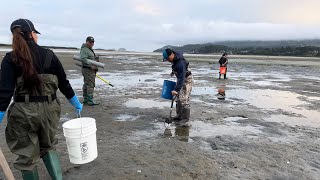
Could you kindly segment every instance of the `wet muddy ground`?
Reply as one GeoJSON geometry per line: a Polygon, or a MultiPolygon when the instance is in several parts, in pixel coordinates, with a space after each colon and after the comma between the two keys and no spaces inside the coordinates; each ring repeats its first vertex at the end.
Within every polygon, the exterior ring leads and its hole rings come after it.
{"type": "MultiPolygon", "coordinates": [[[[280,64],[275,61],[265,62],[261,60],[246,60],[230,59],[228,79],[218,79],[218,66],[215,59],[210,61],[206,56],[200,61],[191,58],[191,69],[195,80],[191,98],[191,119],[189,127],[173,126],[166,130],[163,122],[169,115],[171,101],[160,98],[163,80],[175,80],[170,77],[171,68],[170,64],[161,62],[160,56],[147,55],[114,54],[101,57],[101,62],[106,63],[105,68],[97,73],[115,86],[111,87],[96,78],[96,100],[100,101],[101,105],[93,107],[85,106],[81,116],[96,118],[97,128],[98,158],[92,162],[84,165],[74,165],[69,162],[66,145],[61,126],[58,134],[59,144],[57,151],[59,152],[65,179],[185,179],[274,179],[281,180],[320,179],[320,113],[319,109],[320,101],[320,79],[319,62],[312,61],[312,66],[308,66],[308,61],[290,63],[287,59],[284,64],[280,64]],[[226,100],[219,100],[216,93],[219,88],[226,89],[226,100]]],[[[69,79],[77,94],[82,99],[82,81],[80,68],[76,66],[71,58],[73,54],[59,53],[58,55],[64,66],[69,79]]],[[[62,106],[61,124],[75,117],[74,110],[64,97],[59,93],[62,106]]],[[[16,157],[10,153],[5,143],[4,131],[6,120],[0,126],[1,147],[11,167],[16,157]]],[[[41,162],[39,167],[42,179],[49,178],[41,162]]],[[[20,173],[12,168],[17,179],[21,179],[20,173]]]]}

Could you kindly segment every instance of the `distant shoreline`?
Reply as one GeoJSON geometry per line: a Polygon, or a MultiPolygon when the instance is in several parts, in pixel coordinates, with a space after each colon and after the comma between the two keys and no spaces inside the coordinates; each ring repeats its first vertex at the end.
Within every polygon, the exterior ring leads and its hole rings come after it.
{"type": "MultiPolygon", "coordinates": [[[[238,63],[261,64],[270,64],[287,65],[310,66],[320,66],[320,58],[314,57],[305,57],[283,56],[269,56],[247,55],[229,55],[230,63],[238,63]]],[[[96,54],[102,57],[107,58],[113,58],[113,56],[120,56],[124,55],[133,56],[150,56],[146,58],[162,60],[162,54],[157,52],[123,52],[103,50],[95,50],[96,54]]],[[[216,64],[221,56],[220,54],[184,54],[185,58],[189,61],[200,62],[207,62],[211,64],[216,64]]],[[[58,54],[79,54],[79,49],[66,49],[52,48],[53,51],[58,54]]],[[[7,52],[11,51],[11,49],[0,46],[0,55],[4,55],[7,52]]]]}

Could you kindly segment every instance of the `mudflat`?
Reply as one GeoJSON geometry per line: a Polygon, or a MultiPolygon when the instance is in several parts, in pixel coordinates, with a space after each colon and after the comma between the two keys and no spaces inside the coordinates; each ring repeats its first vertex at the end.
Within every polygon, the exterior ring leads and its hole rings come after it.
{"type": "MultiPolygon", "coordinates": [[[[196,55],[186,55],[186,59],[190,61],[190,66],[195,80],[191,97],[191,114],[190,127],[173,126],[166,130],[163,122],[169,115],[171,101],[160,98],[163,80],[176,80],[170,77],[171,65],[166,62],[162,62],[160,54],[148,53],[128,53],[106,52],[100,51],[100,61],[106,64],[105,69],[101,69],[98,74],[112,83],[114,87],[106,85],[103,81],[96,79],[95,99],[102,104],[92,107],[85,105],[82,113],[82,117],[92,117],[96,119],[97,129],[98,158],[92,162],[82,165],[74,165],[69,162],[67,148],[61,126],[65,122],[76,117],[74,109],[59,91],[58,95],[62,106],[61,124],[57,136],[60,142],[57,146],[65,179],[101,180],[111,179],[237,179],[319,179],[320,175],[320,110],[320,81],[319,60],[311,58],[293,58],[287,57],[280,59],[264,57],[230,57],[227,75],[228,79],[218,79],[218,56],[196,55]],[[218,100],[217,95],[219,87],[225,89],[226,96],[225,100],[218,100]]],[[[82,99],[82,82],[81,70],[72,59],[74,52],[58,51],[57,55],[64,66],[69,80],[78,96],[82,99]]],[[[21,173],[14,169],[12,165],[16,157],[7,147],[4,134],[6,123],[5,118],[0,127],[0,145],[17,179],[21,179],[21,173]]],[[[41,179],[51,179],[41,161],[39,168],[41,179]]],[[[0,52],[1,60],[5,52],[0,52]]],[[[4,178],[1,171],[0,178],[4,178]]]]}

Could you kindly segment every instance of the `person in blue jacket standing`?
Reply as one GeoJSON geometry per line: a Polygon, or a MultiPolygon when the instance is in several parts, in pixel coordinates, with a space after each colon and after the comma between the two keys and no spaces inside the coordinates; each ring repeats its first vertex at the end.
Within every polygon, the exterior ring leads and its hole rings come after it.
{"type": "Polygon", "coordinates": [[[56,135],[59,123],[61,111],[60,103],[56,94],[58,88],[74,107],[77,113],[82,112],[82,105],[79,101],[66,77],[62,64],[57,57],[51,50],[40,47],[37,43],[39,33],[35,28],[32,22],[27,19],[18,19],[13,22],[10,27],[13,36],[12,43],[12,51],[6,54],[1,63],[0,90],[0,122],[2,121],[13,95],[13,101],[8,109],[7,118],[7,124],[5,133],[7,144],[12,153],[19,155],[14,164],[15,169],[21,170],[23,179],[28,180],[35,180],[39,179],[37,168],[37,164],[41,157],[53,180],[63,180],[62,172],[58,155],[54,148],[57,143],[56,135]]]}
{"type": "Polygon", "coordinates": [[[176,113],[177,115],[172,119],[178,124],[184,124],[188,122],[190,117],[190,95],[192,90],[193,82],[193,77],[191,72],[189,68],[189,62],[185,60],[184,56],[181,53],[173,51],[173,50],[168,48],[163,51],[163,61],[168,61],[173,64],[172,65],[172,71],[171,76],[175,75],[177,78],[177,83],[174,90],[172,91],[172,95],[177,96],[176,105],[176,113]]]}

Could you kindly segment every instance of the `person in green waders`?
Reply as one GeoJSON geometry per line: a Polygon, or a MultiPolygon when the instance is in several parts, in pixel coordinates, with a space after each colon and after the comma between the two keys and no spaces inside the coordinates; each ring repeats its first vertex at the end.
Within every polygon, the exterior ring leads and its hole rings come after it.
{"type": "Polygon", "coordinates": [[[35,28],[32,22],[26,19],[18,19],[11,24],[10,29],[13,35],[12,44],[12,51],[6,54],[1,63],[0,90],[0,121],[1,123],[13,95],[13,101],[8,109],[7,118],[7,125],[5,133],[7,144],[12,153],[19,155],[13,166],[22,172],[22,176],[24,180],[35,180],[39,179],[37,168],[37,164],[41,157],[53,180],[63,180],[62,172],[57,152],[54,150],[57,143],[56,135],[59,123],[61,111],[60,103],[55,92],[59,89],[62,93],[76,109],[77,113],[82,112],[82,105],[79,101],[66,77],[63,67],[56,55],[51,50],[40,47],[37,43],[38,38],[36,34],[40,34],[35,28]]]}
{"type": "Polygon", "coordinates": [[[89,106],[98,105],[100,104],[94,100],[93,98],[95,83],[95,79],[98,68],[95,66],[88,63],[87,59],[97,61],[99,61],[98,55],[97,57],[92,49],[94,45],[94,38],[90,36],[86,38],[86,43],[83,44],[80,51],[80,57],[82,61],[82,74],[84,78],[83,92],[84,104],[88,104],[89,106]]]}

